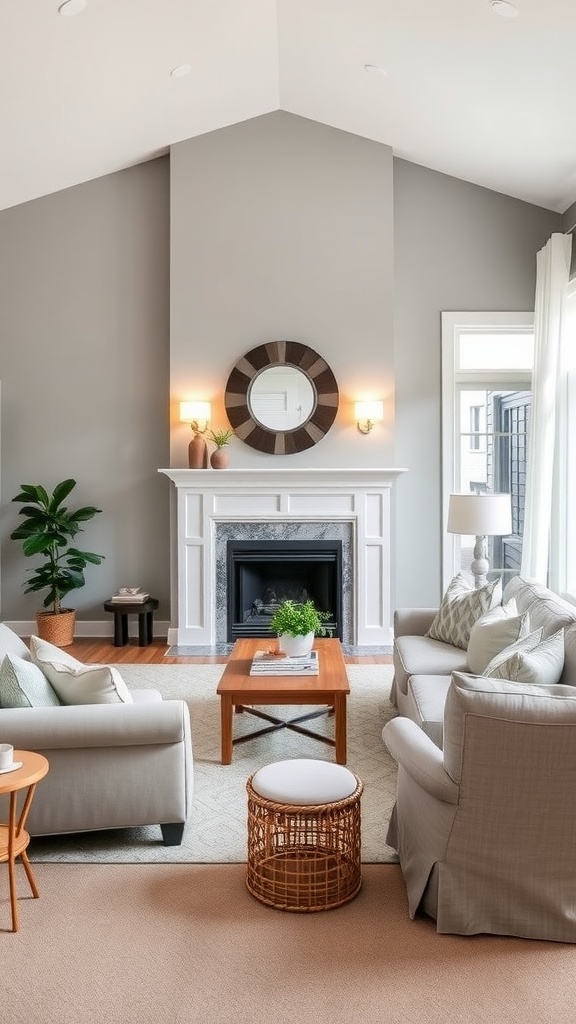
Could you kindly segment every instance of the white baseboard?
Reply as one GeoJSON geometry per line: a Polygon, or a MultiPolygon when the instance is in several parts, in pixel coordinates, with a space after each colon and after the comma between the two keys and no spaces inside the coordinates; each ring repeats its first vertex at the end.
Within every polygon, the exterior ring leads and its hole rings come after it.
{"type": "MultiPolygon", "coordinates": [[[[89,621],[77,620],[75,626],[75,637],[80,638],[113,638],[113,621],[112,616],[110,619],[89,621]]],[[[21,637],[27,637],[37,634],[36,620],[24,621],[12,621],[4,620],[6,625],[21,637]]],[[[171,630],[169,622],[153,621],[153,634],[155,639],[165,640],[170,632],[176,632],[171,630]]],[[[128,630],[130,638],[138,638],[138,618],[128,617],[128,630]]],[[[169,639],[168,644],[173,643],[169,639]]]]}

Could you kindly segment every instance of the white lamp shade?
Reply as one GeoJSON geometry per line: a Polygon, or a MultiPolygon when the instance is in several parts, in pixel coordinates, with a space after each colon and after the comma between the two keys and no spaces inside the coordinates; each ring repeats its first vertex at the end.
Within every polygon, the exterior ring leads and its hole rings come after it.
{"type": "Polygon", "coordinates": [[[369,420],[373,423],[382,422],[384,413],[383,410],[383,401],[379,400],[372,400],[370,401],[359,401],[355,403],[355,411],[356,421],[365,421],[369,420]]]}
{"type": "Polygon", "coordinates": [[[462,535],[483,536],[509,535],[512,531],[511,508],[511,498],[510,494],[499,493],[495,494],[451,494],[449,500],[447,532],[462,535]]]}
{"type": "Polygon", "coordinates": [[[209,402],[201,401],[182,401],[180,404],[180,421],[189,423],[201,421],[208,422],[211,416],[211,406],[209,402]]]}

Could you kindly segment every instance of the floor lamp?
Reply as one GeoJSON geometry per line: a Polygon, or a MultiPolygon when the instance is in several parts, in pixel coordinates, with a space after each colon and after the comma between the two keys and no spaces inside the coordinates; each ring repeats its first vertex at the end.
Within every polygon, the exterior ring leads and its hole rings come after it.
{"type": "Polygon", "coordinates": [[[467,494],[451,494],[449,498],[447,532],[467,536],[475,536],[476,540],[473,553],[474,557],[470,567],[475,579],[475,587],[479,588],[486,583],[489,564],[487,557],[487,537],[508,535],[512,532],[511,509],[511,495],[502,493],[490,493],[482,494],[471,493],[467,494]]]}

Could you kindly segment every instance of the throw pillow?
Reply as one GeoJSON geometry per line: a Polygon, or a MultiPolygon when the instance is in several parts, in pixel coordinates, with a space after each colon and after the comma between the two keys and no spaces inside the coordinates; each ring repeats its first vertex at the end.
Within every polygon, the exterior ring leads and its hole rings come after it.
{"type": "Polygon", "coordinates": [[[30,660],[24,659],[12,653],[7,653],[0,666],[0,708],[14,708],[60,706],[60,700],[42,671],[30,660]]]}
{"type": "Polygon", "coordinates": [[[33,661],[45,674],[62,703],[69,705],[111,703],[133,703],[132,697],[119,671],[111,665],[85,665],[57,647],[32,635],[30,639],[30,650],[33,661]]]}
{"type": "Polygon", "coordinates": [[[501,603],[502,595],[502,587],[500,578],[475,590],[474,579],[464,573],[459,573],[451,582],[443,598],[439,609],[428,631],[426,636],[466,650],[468,646],[471,628],[480,617],[492,608],[501,603]]]}
{"type": "Polygon", "coordinates": [[[559,682],[564,666],[564,629],[560,628],[556,633],[528,648],[522,648],[522,641],[508,648],[508,655],[505,650],[487,666],[484,675],[521,683],[540,685],[553,685],[559,682]]]}
{"type": "Polygon", "coordinates": [[[513,643],[527,636],[530,631],[529,612],[518,615],[516,601],[512,600],[503,605],[495,608],[478,619],[472,627],[467,651],[468,670],[472,673],[481,676],[492,659],[513,643]]]}

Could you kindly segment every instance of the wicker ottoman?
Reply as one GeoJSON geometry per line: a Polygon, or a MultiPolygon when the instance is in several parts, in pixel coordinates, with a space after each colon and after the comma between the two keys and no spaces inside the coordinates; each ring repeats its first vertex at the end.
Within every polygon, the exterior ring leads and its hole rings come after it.
{"type": "Polygon", "coordinates": [[[310,759],[292,759],[271,764],[261,769],[248,779],[248,849],[246,884],[249,891],[261,902],[282,910],[308,912],[332,909],[352,899],[361,888],[361,867],[360,800],[363,784],[350,770],[338,764],[310,759]]]}

